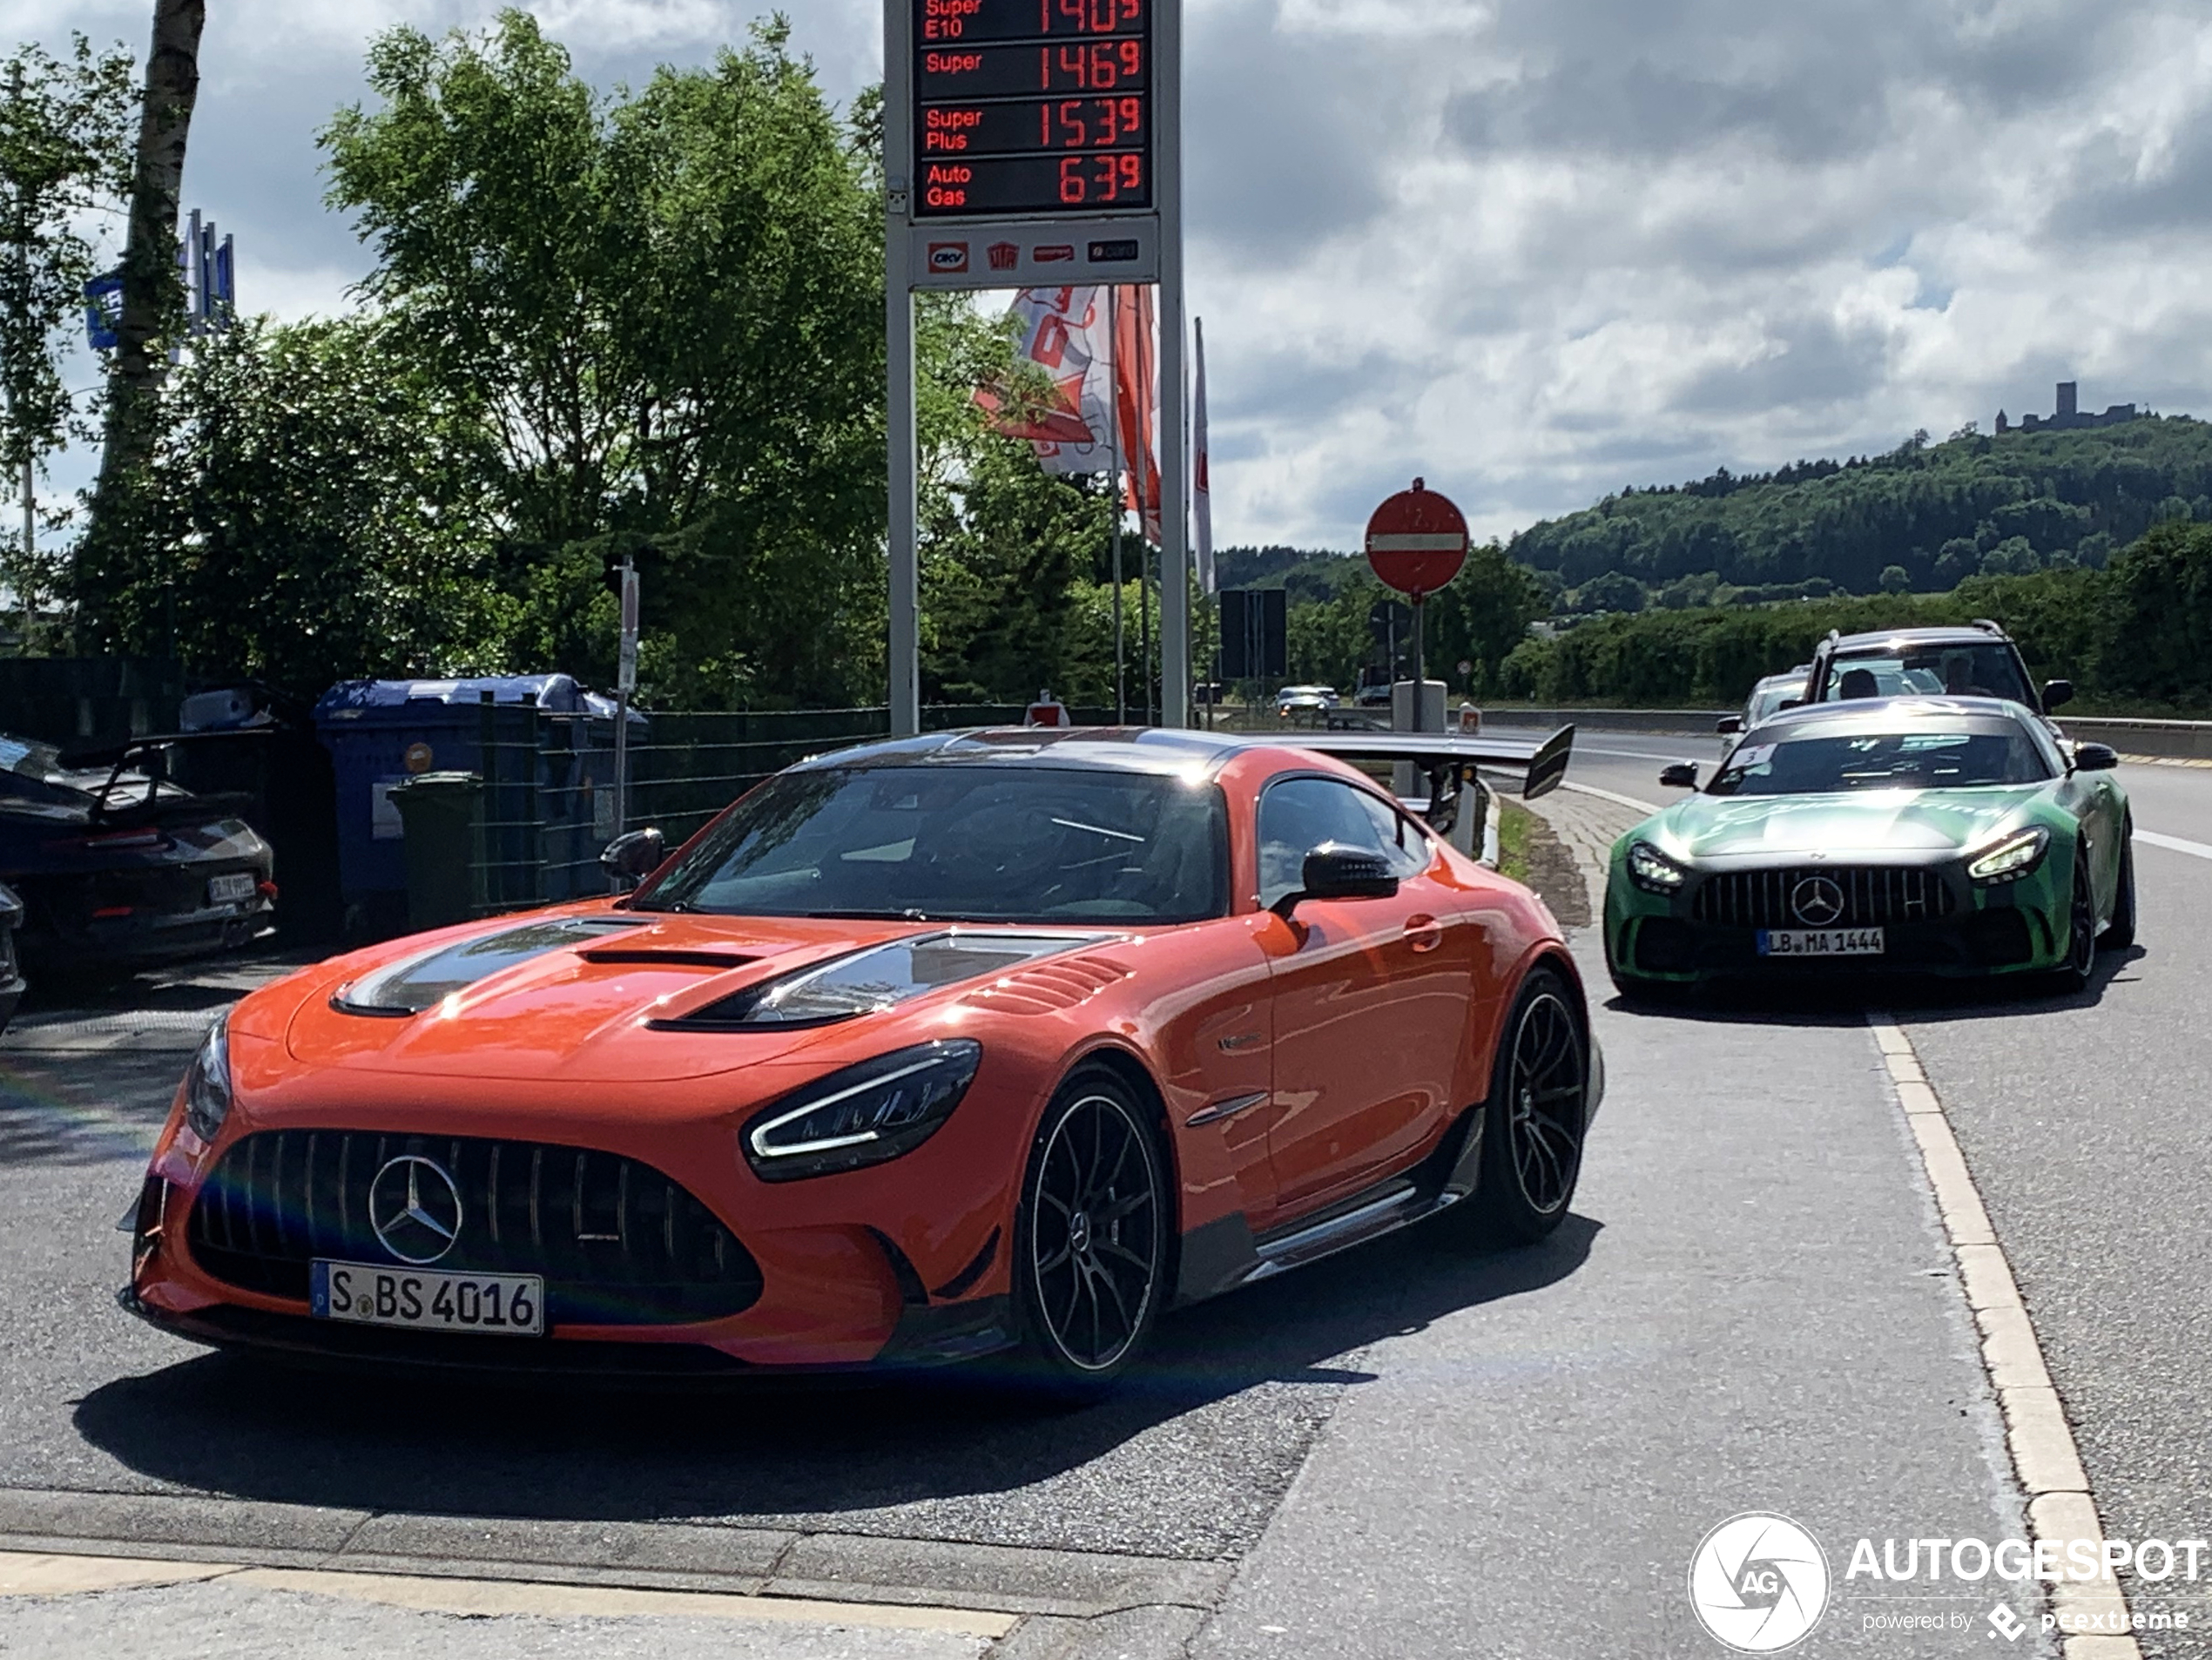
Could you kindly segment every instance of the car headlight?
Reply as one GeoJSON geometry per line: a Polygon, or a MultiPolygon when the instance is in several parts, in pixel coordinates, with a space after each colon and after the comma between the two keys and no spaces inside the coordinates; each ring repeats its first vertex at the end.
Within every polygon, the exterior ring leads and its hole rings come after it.
{"type": "Polygon", "coordinates": [[[980,1064],[983,1048],[974,1039],[951,1039],[899,1050],[835,1073],[779,1100],[749,1121],[742,1134],[742,1149],[753,1172],[764,1180],[780,1181],[840,1172],[896,1158],[919,1146],[940,1128],[961,1100],[980,1064]]]}
{"type": "Polygon", "coordinates": [[[216,1020],[192,1063],[185,1083],[185,1124],[204,1142],[212,1144],[220,1130],[233,1102],[227,1049],[227,1015],[216,1020]]]}
{"type": "Polygon", "coordinates": [[[2007,837],[1971,859],[1966,867],[1968,877],[1979,884],[1998,884],[2018,881],[2034,872],[2047,854],[2050,840],[2048,830],[2038,826],[2007,837]]]}
{"type": "Polygon", "coordinates": [[[1679,891],[1687,879],[1688,870],[1644,842],[1639,841],[1631,845],[1627,856],[1627,867],[1631,881],[1640,888],[1654,894],[1671,894],[1679,891]]]}

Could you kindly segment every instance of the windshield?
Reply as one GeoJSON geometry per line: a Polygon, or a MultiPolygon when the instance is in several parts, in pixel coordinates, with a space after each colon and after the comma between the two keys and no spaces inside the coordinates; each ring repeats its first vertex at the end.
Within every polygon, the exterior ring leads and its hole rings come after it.
{"type": "Polygon", "coordinates": [[[1805,683],[1804,676],[1770,684],[1764,683],[1754,690],[1750,701],[1750,725],[1757,725],[1779,711],[1784,701],[1803,698],[1805,683]]]}
{"type": "Polygon", "coordinates": [[[1096,920],[1139,924],[1186,921],[1224,914],[1227,893],[1225,814],[1218,788],[1163,776],[1036,766],[922,766],[811,770],[780,775],[745,799],[636,903],[637,908],[780,916],[806,915],[1016,921],[1096,920]]]}
{"type": "Polygon", "coordinates": [[[2006,644],[1993,643],[1902,647],[1891,651],[1838,656],[1824,689],[1823,702],[1863,698],[1923,695],[1979,696],[2002,698],[2037,709],[2041,705],[2022,678],[2016,656],[2006,644]]]}
{"type": "Polygon", "coordinates": [[[1831,726],[1777,739],[1756,732],[1729,756],[1707,793],[1718,795],[1763,796],[2014,786],[2042,781],[2054,776],[2048,761],[2025,731],[2010,720],[1963,723],[1954,727],[1925,726],[1895,732],[1831,726]]]}

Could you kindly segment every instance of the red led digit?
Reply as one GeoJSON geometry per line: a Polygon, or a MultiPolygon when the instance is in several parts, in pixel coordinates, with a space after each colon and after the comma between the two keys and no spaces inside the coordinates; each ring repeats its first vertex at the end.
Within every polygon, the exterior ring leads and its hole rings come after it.
{"type": "Polygon", "coordinates": [[[1118,100],[1119,126],[1132,136],[1140,136],[1143,121],[1141,100],[1134,98],[1125,98],[1118,100]]]}
{"type": "Polygon", "coordinates": [[[1117,84],[1116,54],[1109,44],[1101,44],[1091,49],[1090,79],[1087,84],[1097,90],[1109,90],[1117,84]]]}
{"type": "Polygon", "coordinates": [[[1132,192],[1141,192],[1143,188],[1143,165],[1141,154],[1125,154],[1117,159],[1122,187],[1132,192]]]}
{"type": "Polygon", "coordinates": [[[1082,176],[1080,159],[1072,158],[1061,162],[1059,178],[1059,196],[1063,204],[1082,204],[1086,199],[1085,183],[1082,176]]]}
{"type": "Polygon", "coordinates": [[[1070,84],[1078,88],[1089,85],[1088,75],[1089,52],[1082,46],[1062,47],[1060,51],[1060,69],[1063,76],[1071,78],[1070,84]]]}
{"type": "Polygon", "coordinates": [[[1059,147],[1071,149],[1083,148],[1088,143],[1088,125],[1082,114],[1082,100],[1066,100],[1059,107],[1059,122],[1062,137],[1059,147]]]}
{"type": "Polygon", "coordinates": [[[1142,73],[1142,46],[1139,42],[1132,40],[1122,43],[1119,48],[1119,56],[1123,72],[1134,79],[1142,73]]]}

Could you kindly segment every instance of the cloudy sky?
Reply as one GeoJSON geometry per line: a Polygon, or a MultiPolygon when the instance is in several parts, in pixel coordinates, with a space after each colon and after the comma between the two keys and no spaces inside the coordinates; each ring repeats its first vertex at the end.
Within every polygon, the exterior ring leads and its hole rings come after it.
{"type": "MultiPolygon", "coordinates": [[[[1480,531],[1502,534],[1618,487],[1892,447],[1908,432],[2051,408],[2054,381],[2079,377],[2085,407],[2132,400],[2168,413],[2212,410],[2212,13],[2195,0],[1189,0],[1186,98],[1192,307],[1206,321],[1214,402],[1216,521],[1221,541],[1352,546],[1372,503],[1419,472],[1458,498],[1480,531]]],[[[374,30],[401,21],[435,30],[482,23],[494,0],[213,0],[187,197],[239,237],[241,301],[287,316],[341,307],[366,260],[345,223],[323,211],[312,133],[334,106],[360,96],[360,51],[374,30]]],[[[610,84],[739,38],[758,6],[719,0],[545,0],[532,7],[595,80],[610,84]]],[[[880,75],[880,12],[869,0],[788,0],[797,39],[840,99],[880,75]]],[[[143,46],[145,0],[0,0],[11,37],[57,40],[70,29],[143,46]]]]}

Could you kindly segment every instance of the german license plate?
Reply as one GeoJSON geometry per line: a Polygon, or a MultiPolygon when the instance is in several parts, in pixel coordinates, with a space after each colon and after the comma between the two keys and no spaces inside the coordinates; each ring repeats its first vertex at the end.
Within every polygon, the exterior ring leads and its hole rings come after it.
{"type": "Polygon", "coordinates": [[[212,905],[233,903],[252,899],[257,892],[259,880],[251,872],[214,876],[208,881],[208,902],[212,905]]]}
{"type": "Polygon", "coordinates": [[[512,1335],[543,1334],[543,1279],[535,1275],[466,1274],[317,1259],[311,1265],[310,1304],[314,1317],[355,1323],[412,1329],[512,1335]]]}
{"type": "Polygon", "coordinates": [[[1885,930],[1878,928],[1851,929],[1784,929],[1760,930],[1757,935],[1757,954],[1766,956],[1850,956],[1883,955],[1885,950],[1885,930]]]}

